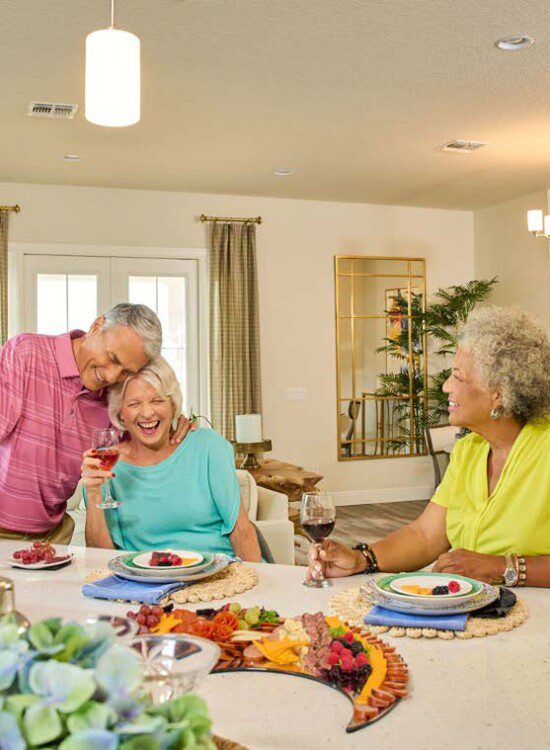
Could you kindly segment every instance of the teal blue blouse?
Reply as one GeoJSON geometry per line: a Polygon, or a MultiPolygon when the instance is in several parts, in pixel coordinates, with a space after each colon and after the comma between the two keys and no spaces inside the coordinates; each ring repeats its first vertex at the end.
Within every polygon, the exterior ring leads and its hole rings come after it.
{"type": "Polygon", "coordinates": [[[111,493],[115,499],[124,502],[119,508],[105,510],[105,515],[113,543],[119,548],[129,550],[177,548],[235,554],[229,537],[235,526],[240,508],[240,491],[235,468],[233,447],[214,430],[202,428],[188,434],[183,441],[167,459],[154,466],[136,466],[121,460],[114,467],[115,478],[111,479],[111,493]]]}

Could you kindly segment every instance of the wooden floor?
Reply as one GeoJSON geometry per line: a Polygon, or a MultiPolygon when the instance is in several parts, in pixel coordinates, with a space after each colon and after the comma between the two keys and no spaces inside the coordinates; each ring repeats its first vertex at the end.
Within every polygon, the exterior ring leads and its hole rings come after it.
{"type": "MultiPolygon", "coordinates": [[[[380,503],[337,507],[337,516],[335,528],[330,539],[353,546],[359,542],[375,542],[402,526],[418,517],[426,506],[428,501],[408,501],[404,502],[380,503]]],[[[296,549],[296,564],[301,565],[305,564],[304,552],[307,547],[307,541],[304,546],[301,542],[296,549]]]]}

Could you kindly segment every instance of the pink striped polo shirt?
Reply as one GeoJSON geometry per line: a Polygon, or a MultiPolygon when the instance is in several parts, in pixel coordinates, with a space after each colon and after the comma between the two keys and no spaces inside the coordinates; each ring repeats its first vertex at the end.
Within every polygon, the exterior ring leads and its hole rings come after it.
{"type": "Polygon", "coordinates": [[[92,429],[110,426],[104,391],[92,392],[84,389],[72,350],[71,339],[84,335],[82,331],[73,331],[59,336],[21,334],[8,341],[0,350],[0,526],[13,531],[39,533],[51,530],[62,521],[68,499],[72,496],[79,480],[83,451],[92,447],[92,429]]]}

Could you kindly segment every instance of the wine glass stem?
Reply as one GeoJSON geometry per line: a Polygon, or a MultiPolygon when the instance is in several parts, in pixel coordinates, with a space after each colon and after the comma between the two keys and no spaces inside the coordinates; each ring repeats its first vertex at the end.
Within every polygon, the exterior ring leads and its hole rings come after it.
{"type": "Polygon", "coordinates": [[[110,479],[106,479],[106,486],[105,503],[111,503],[112,501],[111,490],[110,479]]]}

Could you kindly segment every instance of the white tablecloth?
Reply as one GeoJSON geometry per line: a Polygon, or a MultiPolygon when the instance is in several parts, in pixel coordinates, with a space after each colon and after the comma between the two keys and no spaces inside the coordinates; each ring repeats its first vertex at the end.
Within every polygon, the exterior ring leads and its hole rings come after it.
{"type": "MultiPolygon", "coordinates": [[[[401,702],[393,712],[375,724],[348,736],[345,731],[352,705],[337,692],[307,680],[284,675],[250,673],[210,675],[199,691],[208,701],[216,733],[241,742],[252,750],[317,750],[324,748],[343,750],[375,749],[434,750],[540,750],[550,747],[550,590],[528,589],[518,591],[531,610],[530,619],[516,630],[491,637],[461,641],[391,639],[409,664],[411,675],[411,697],[401,702]]],[[[0,574],[14,579],[17,608],[31,619],[60,615],[66,618],[78,618],[88,612],[126,612],[129,606],[84,598],[80,592],[87,573],[104,567],[114,551],[70,547],[76,558],[70,567],[54,572],[12,570],[4,561],[17,544],[0,542],[0,574]]],[[[303,588],[304,568],[275,565],[258,565],[260,580],[258,586],[235,599],[245,606],[262,605],[288,615],[327,610],[331,592],[360,583],[360,578],[336,580],[331,591],[303,588]]]]}

